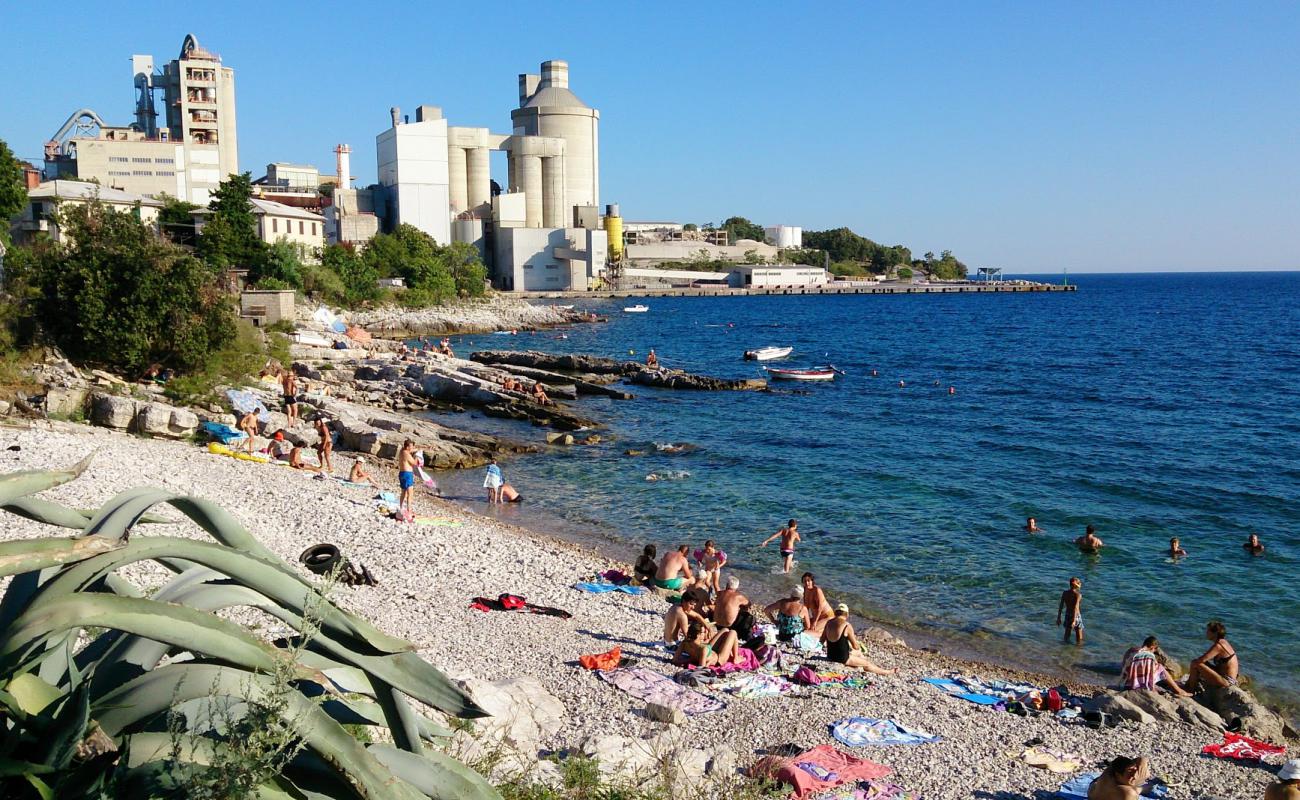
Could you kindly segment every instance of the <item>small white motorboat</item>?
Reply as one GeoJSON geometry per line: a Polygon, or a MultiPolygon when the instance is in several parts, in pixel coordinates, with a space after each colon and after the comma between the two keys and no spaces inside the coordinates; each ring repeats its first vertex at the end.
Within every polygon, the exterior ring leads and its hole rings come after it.
{"type": "Polygon", "coordinates": [[[764,368],[772,379],[778,380],[801,381],[834,381],[836,376],[844,373],[831,365],[807,369],[794,369],[764,368]]]}
{"type": "Polygon", "coordinates": [[[633,306],[623,308],[624,313],[645,313],[649,311],[649,307],[642,304],[638,304],[633,306]]]}
{"type": "Polygon", "coordinates": [[[751,350],[745,351],[744,356],[744,360],[768,361],[788,357],[793,351],[793,347],[785,347],[769,346],[751,350]]]}

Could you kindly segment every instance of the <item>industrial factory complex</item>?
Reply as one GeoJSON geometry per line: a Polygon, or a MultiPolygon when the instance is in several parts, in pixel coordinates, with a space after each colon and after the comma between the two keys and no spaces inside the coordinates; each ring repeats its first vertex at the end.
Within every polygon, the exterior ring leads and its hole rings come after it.
{"type": "MultiPolygon", "coordinates": [[[[411,115],[394,106],[375,138],[377,177],[366,186],[355,186],[350,171],[351,145],[335,147],[335,176],[323,175],[311,164],[272,162],[254,184],[260,235],[268,242],[286,240],[301,246],[309,259],[333,242],[363,248],[373,236],[407,223],[438,241],[473,244],[487,265],[493,286],[501,291],[580,291],[634,285],[656,288],[676,285],[815,286],[828,281],[822,268],[776,266],[781,250],[801,248],[801,229],[784,225],[766,229],[765,241],[728,241],[726,230],[701,230],[674,222],[624,222],[616,204],[600,205],[600,112],[574,94],[567,61],[544,61],[536,74],[518,75],[518,106],[510,110],[508,130],[455,125],[438,105],[416,105],[411,115]],[[727,261],[749,265],[730,273],[690,269],[692,262],[727,261]],[[491,152],[506,154],[507,175],[492,176],[491,152]]],[[[126,126],[111,125],[87,106],[74,112],[44,145],[44,169],[29,176],[32,204],[14,228],[19,237],[40,231],[58,237],[54,212],[60,204],[98,196],[116,206],[146,208],[154,216],[164,194],[203,206],[223,179],[239,171],[234,70],[188,34],[177,57],[156,70],[152,56],[133,56],[134,120],[126,126]]]]}

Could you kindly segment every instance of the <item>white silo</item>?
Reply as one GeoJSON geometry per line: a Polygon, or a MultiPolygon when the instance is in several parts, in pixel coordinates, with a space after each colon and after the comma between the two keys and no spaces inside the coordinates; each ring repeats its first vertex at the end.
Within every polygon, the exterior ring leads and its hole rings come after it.
{"type": "Polygon", "coordinates": [[[765,228],[766,237],[772,244],[781,249],[800,249],[802,245],[802,229],[798,226],[779,225],[765,228]]]}
{"type": "MultiPolygon", "coordinates": [[[[573,225],[573,206],[599,206],[599,151],[598,136],[599,112],[583,103],[569,88],[567,61],[552,60],[541,63],[541,76],[520,75],[521,106],[511,113],[514,134],[565,139],[563,179],[566,188],[563,214],[564,226],[573,225]]],[[[556,170],[555,179],[560,177],[556,170]]]]}

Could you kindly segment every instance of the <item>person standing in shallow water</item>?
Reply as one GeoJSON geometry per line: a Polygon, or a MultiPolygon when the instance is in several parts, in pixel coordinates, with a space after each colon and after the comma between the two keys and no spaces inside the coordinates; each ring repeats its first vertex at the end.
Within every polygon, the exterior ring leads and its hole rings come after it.
{"type": "Polygon", "coordinates": [[[1084,625],[1081,610],[1082,597],[1081,592],[1081,579],[1073,576],[1070,580],[1070,588],[1062,593],[1058,607],[1057,626],[1064,624],[1064,632],[1063,641],[1068,644],[1073,632],[1075,636],[1076,644],[1082,645],[1084,638],[1084,625]]]}
{"type": "Polygon", "coordinates": [[[1089,554],[1098,554],[1105,543],[1096,535],[1094,526],[1088,525],[1083,536],[1077,538],[1074,542],[1081,552],[1089,554]]]}
{"type": "Polygon", "coordinates": [[[802,540],[798,530],[798,521],[792,518],[788,521],[787,525],[767,539],[759,546],[765,546],[775,539],[780,538],[780,552],[783,558],[783,573],[790,573],[792,569],[796,543],[802,540]]]}

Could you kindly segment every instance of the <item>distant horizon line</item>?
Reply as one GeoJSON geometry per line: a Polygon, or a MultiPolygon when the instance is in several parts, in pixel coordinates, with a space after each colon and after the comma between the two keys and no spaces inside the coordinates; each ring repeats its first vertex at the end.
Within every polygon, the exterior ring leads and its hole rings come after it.
{"type": "Polygon", "coordinates": [[[1152,269],[1108,270],[1086,269],[1063,269],[1055,272],[1039,271],[1015,271],[1003,270],[1003,276],[1016,276],[1029,275],[1036,276],[1053,275],[1090,275],[1153,274],[1244,274],[1300,272],[1300,266],[1296,267],[1270,268],[1220,268],[1198,269],[1152,269]]]}

